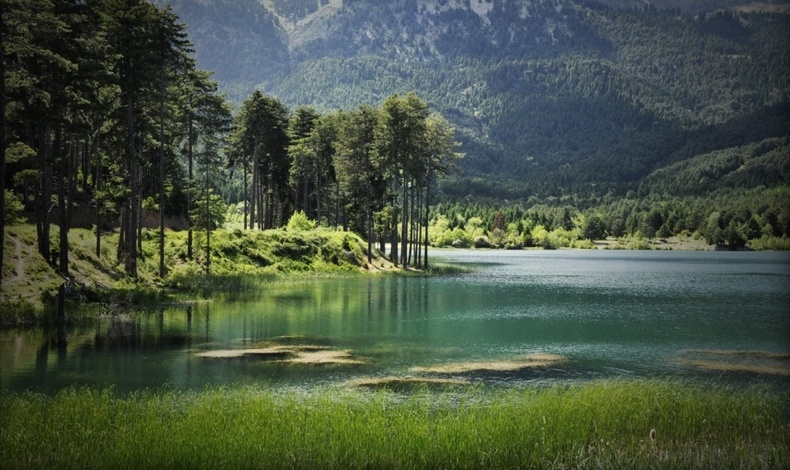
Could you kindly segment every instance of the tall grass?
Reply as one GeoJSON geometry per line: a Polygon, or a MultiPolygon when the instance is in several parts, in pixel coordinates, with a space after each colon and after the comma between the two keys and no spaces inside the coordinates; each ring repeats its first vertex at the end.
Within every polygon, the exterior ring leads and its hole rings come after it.
{"type": "Polygon", "coordinates": [[[121,398],[108,391],[67,390],[52,398],[34,394],[0,396],[0,460],[6,468],[501,468],[634,467],[687,468],[787,468],[790,463],[787,397],[772,389],[733,390],[721,387],[703,388],[675,381],[640,380],[636,381],[608,381],[540,389],[493,390],[485,388],[438,393],[422,391],[409,395],[340,389],[311,392],[248,388],[214,389],[201,392],[170,391],[141,393],[121,398]]]}

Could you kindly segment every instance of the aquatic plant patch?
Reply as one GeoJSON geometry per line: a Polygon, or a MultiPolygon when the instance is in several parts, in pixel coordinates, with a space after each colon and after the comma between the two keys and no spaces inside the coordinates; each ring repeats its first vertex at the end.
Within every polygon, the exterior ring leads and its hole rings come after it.
{"type": "Polygon", "coordinates": [[[537,368],[543,368],[551,366],[567,361],[566,357],[559,355],[542,353],[538,353],[510,359],[484,361],[456,362],[433,366],[422,367],[422,366],[410,368],[411,372],[423,373],[446,374],[453,374],[477,372],[512,372],[526,369],[537,368]]]}
{"type": "Polygon", "coordinates": [[[360,365],[366,363],[362,360],[354,357],[351,350],[340,350],[325,346],[307,345],[275,345],[258,348],[210,350],[194,353],[198,357],[212,359],[227,359],[250,358],[280,362],[291,364],[316,365],[326,364],[349,365],[360,365]]]}
{"type": "Polygon", "coordinates": [[[437,378],[414,376],[388,376],[384,377],[371,377],[355,379],[347,382],[346,385],[350,387],[357,387],[373,389],[380,389],[398,391],[433,390],[440,390],[451,389],[456,387],[469,385],[472,383],[466,380],[443,378],[437,378]]]}
{"type": "Polygon", "coordinates": [[[682,352],[679,362],[683,365],[708,370],[730,372],[776,375],[790,377],[790,354],[765,351],[723,350],[688,350],[682,352]]]}

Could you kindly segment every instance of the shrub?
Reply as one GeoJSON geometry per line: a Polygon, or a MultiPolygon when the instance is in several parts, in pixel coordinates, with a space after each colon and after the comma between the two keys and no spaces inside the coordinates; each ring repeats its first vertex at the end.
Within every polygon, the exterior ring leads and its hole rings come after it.
{"type": "Polygon", "coordinates": [[[493,247],[492,243],[489,240],[487,236],[482,235],[477,237],[476,236],[474,244],[475,248],[489,248],[493,247]]]}
{"type": "Polygon", "coordinates": [[[315,222],[309,219],[306,214],[302,211],[296,211],[290,218],[287,224],[287,230],[292,231],[309,231],[315,229],[315,222]]]}
{"type": "Polygon", "coordinates": [[[4,225],[12,225],[23,221],[23,219],[17,216],[24,208],[24,207],[21,201],[14,192],[6,189],[5,191],[4,208],[4,225]]]}

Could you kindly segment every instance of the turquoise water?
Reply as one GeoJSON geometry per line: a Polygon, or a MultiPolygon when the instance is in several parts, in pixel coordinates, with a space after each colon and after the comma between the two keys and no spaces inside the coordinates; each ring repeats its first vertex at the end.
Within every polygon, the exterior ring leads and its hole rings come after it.
{"type": "Polygon", "coordinates": [[[51,392],[73,385],[110,386],[122,391],[167,387],[196,389],[229,384],[262,384],[289,387],[329,386],[367,377],[406,376],[435,376],[506,385],[627,376],[669,376],[715,378],[739,382],[788,381],[780,372],[787,369],[790,350],[790,255],[784,253],[615,251],[520,251],[454,250],[434,253],[434,259],[465,264],[470,272],[442,277],[388,277],[305,281],[266,287],[242,300],[163,306],[152,313],[120,320],[105,319],[88,326],[54,329],[0,330],[0,389],[51,392]],[[228,358],[202,357],[202,353],[274,347],[339,353],[353,363],[303,364],[283,361],[285,355],[228,358]],[[470,362],[509,361],[533,354],[562,355],[562,362],[535,368],[428,373],[424,369],[470,362]],[[718,364],[748,364],[762,369],[703,368],[692,361],[711,358],[718,364]]]}

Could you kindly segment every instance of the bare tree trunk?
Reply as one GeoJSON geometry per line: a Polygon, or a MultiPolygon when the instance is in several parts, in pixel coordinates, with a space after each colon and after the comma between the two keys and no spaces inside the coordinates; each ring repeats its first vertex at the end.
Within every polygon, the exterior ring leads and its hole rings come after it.
{"type": "MultiPolygon", "coordinates": [[[[187,257],[189,260],[193,259],[193,229],[192,212],[194,201],[195,186],[194,184],[193,141],[194,123],[191,115],[188,120],[187,133],[187,149],[188,171],[187,204],[187,214],[186,216],[188,232],[187,237],[187,257]]],[[[191,109],[191,101],[190,106],[191,109]]]]}
{"type": "Polygon", "coordinates": [[[270,162],[266,177],[266,184],[264,189],[265,197],[264,208],[265,206],[265,217],[263,224],[264,229],[269,229],[273,227],[274,214],[272,172],[271,164],[270,162]]]}
{"type": "Polygon", "coordinates": [[[372,244],[373,232],[372,209],[372,191],[370,187],[368,187],[368,192],[366,204],[367,230],[367,260],[368,264],[372,264],[372,244]]]}
{"type": "Polygon", "coordinates": [[[245,232],[248,227],[247,223],[249,199],[248,188],[248,183],[247,179],[248,179],[247,169],[246,165],[242,164],[243,170],[243,188],[244,198],[243,221],[243,225],[245,232]]]}
{"type": "MultiPolygon", "coordinates": [[[[142,225],[143,217],[142,194],[142,183],[143,179],[142,176],[139,180],[138,187],[137,191],[138,191],[137,203],[136,210],[137,208],[136,229],[136,239],[137,245],[136,243],[135,266],[137,263],[136,259],[138,254],[142,252],[142,225]]],[[[137,170],[140,171],[139,165],[137,170]]]]}
{"type": "Polygon", "coordinates": [[[336,186],[335,209],[335,218],[334,225],[335,227],[339,226],[340,216],[340,186],[339,182],[336,182],[335,186],[336,186]]]}
{"type": "Polygon", "coordinates": [[[160,78],[160,133],[160,148],[159,155],[160,159],[159,166],[160,190],[159,205],[159,276],[162,280],[165,276],[164,250],[165,246],[165,170],[164,133],[164,99],[165,89],[164,69],[163,67],[160,78]]]}
{"type": "Polygon", "coordinates": [[[206,175],[205,198],[205,207],[206,213],[205,217],[206,227],[206,275],[210,274],[211,257],[210,246],[210,195],[209,188],[208,175],[206,175]]]}
{"type": "Polygon", "coordinates": [[[128,229],[128,208],[126,204],[121,207],[120,222],[119,239],[118,244],[116,250],[116,259],[119,263],[124,261],[125,255],[126,257],[125,251],[126,241],[128,229]]]}
{"type": "Polygon", "coordinates": [[[415,257],[415,265],[422,270],[422,253],[421,249],[422,235],[421,215],[422,209],[422,188],[415,188],[415,196],[416,204],[413,205],[413,215],[412,219],[413,223],[412,234],[412,245],[415,257]]]}
{"type": "Polygon", "coordinates": [[[305,214],[308,218],[310,214],[309,193],[309,186],[308,177],[305,173],[303,180],[303,196],[302,194],[303,202],[303,210],[305,214]]]}
{"type": "Polygon", "coordinates": [[[50,221],[49,214],[51,209],[52,189],[52,166],[50,162],[52,151],[52,144],[49,133],[49,129],[44,129],[40,135],[40,143],[39,158],[41,167],[40,180],[40,193],[37,199],[37,237],[39,253],[44,257],[46,261],[52,263],[50,252],[50,221]]]}
{"type": "Polygon", "coordinates": [[[426,184],[425,197],[425,220],[424,218],[425,226],[424,255],[424,264],[423,268],[427,270],[429,266],[428,257],[429,233],[429,221],[430,199],[430,193],[431,177],[432,169],[430,165],[428,168],[428,175],[426,184]]]}
{"type": "Polygon", "coordinates": [[[67,189],[71,164],[69,153],[65,152],[63,146],[62,130],[59,125],[55,132],[55,142],[56,162],[59,162],[57,174],[57,190],[59,234],[59,254],[58,267],[62,275],[67,277],[69,275],[68,242],[69,225],[68,224],[67,189]]]}
{"type": "Polygon", "coordinates": [[[408,252],[408,221],[409,209],[407,189],[408,184],[405,176],[402,191],[402,198],[401,233],[402,240],[401,247],[401,257],[404,270],[408,267],[407,250],[408,252]]]}
{"type": "Polygon", "coordinates": [[[250,202],[250,229],[255,228],[256,222],[257,222],[256,213],[257,200],[259,191],[259,175],[258,154],[258,150],[257,137],[253,152],[252,175],[252,184],[250,202]]]}
{"type": "MultiPolygon", "coordinates": [[[[102,225],[102,219],[101,210],[103,201],[97,197],[95,201],[96,207],[96,256],[101,257],[101,247],[102,225]]],[[[96,193],[102,189],[103,181],[103,166],[101,161],[97,162],[96,175],[96,179],[95,183],[96,193]]]]}
{"type": "Polygon", "coordinates": [[[322,188],[320,172],[317,169],[316,174],[315,190],[316,200],[316,220],[319,225],[321,224],[322,210],[322,200],[321,196],[322,188]]]}
{"type": "Polygon", "coordinates": [[[5,225],[5,167],[6,157],[5,153],[6,147],[6,121],[5,117],[6,101],[5,72],[5,54],[1,52],[5,50],[5,37],[4,14],[4,7],[0,7],[0,110],[3,110],[0,114],[0,240],[4,240],[0,245],[0,288],[2,285],[2,269],[4,257],[5,225]]]}
{"type": "Polygon", "coordinates": [[[127,82],[131,79],[127,78],[126,90],[127,100],[127,135],[128,139],[127,160],[127,166],[130,189],[131,189],[129,198],[126,204],[128,211],[126,218],[126,227],[125,252],[123,255],[123,260],[126,274],[136,278],[137,274],[137,241],[138,236],[137,227],[139,224],[138,202],[139,182],[139,167],[136,160],[135,127],[134,124],[134,103],[131,93],[131,85],[127,82]]]}
{"type": "Polygon", "coordinates": [[[391,235],[390,258],[395,267],[397,267],[399,263],[398,252],[398,235],[397,231],[398,223],[397,196],[397,175],[393,179],[392,219],[391,235]]]}
{"type": "Polygon", "coordinates": [[[419,266],[418,256],[416,254],[417,233],[416,229],[418,224],[418,218],[414,215],[418,213],[418,210],[416,200],[416,182],[412,180],[412,185],[409,190],[410,196],[410,214],[409,221],[410,219],[409,230],[409,252],[408,261],[410,265],[414,266],[415,264],[419,266]]]}

